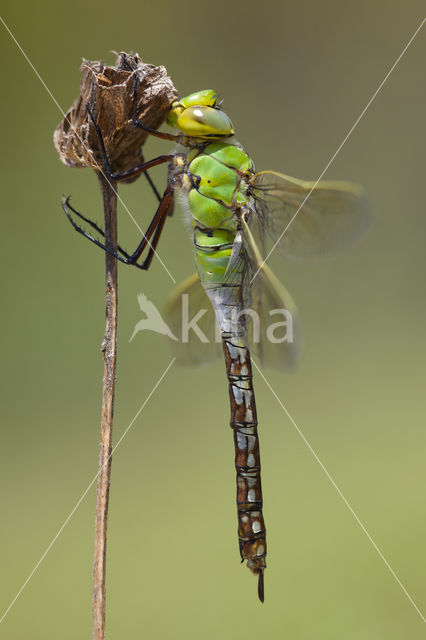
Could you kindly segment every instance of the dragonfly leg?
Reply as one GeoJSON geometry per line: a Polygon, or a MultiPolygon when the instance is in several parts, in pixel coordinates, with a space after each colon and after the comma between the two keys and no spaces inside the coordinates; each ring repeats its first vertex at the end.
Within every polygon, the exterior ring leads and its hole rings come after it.
{"type": "MultiPolygon", "coordinates": [[[[98,226],[95,222],[86,217],[74,208],[70,203],[71,196],[69,196],[63,200],[62,205],[63,209],[74,228],[80,233],[103,248],[104,245],[101,242],[99,245],[95,238],[91,236],[75,223],[70,214],[68,210],[70,210],[77,216],[92,227],[94,229],[105,239],[105,234],[102,228],[98,226]]],[[[117,251],[125,258],[130,258],[130,255],[123,249],[118,244],[117,251]]]]}
{"type": "MultiPolygon", "coordinates": [[[[166,140],[178,142],[179,136],[159,131],[151,128],[144,125],[142,121],[137,118],[137,92],[139,87],[140,81],[138,75],[135,73],[134,78],[135,78],[133,90],[133,126],[137,127],[142,129],[151,135],[166,140]]],[[[136,71],[131,66],[127,60],[127,56],[123,53],[122,58],[124,63],[127,67],[129,71],[134,72],[136,71]]]]}
{"type": "Polygon", "coordinates": [[[165,190],[162,198],[147,230],[138,246],[134,252],[130,257],[127,263],[144,270],[148,269],[151,263],[167,217],[172,215],[174,203],[174,194],[172,186],[168,185],[165,190]],[[140,265],[137,261],[148,244],[149,246],[148,254],[140,265]],[[152,242],[149,241],[152,236],[152,242]]]}
{"type": "Polygon", "coordinates": [[[133,126],[137,127],[142,129],[151,135],[162,139],[177,142],[179,141],[179,136],[172,134],[164,133],[146,126],[142,121],[137,118],[137,93],[140,82],[138,77],[135,73],[135,80],[133,90],[133,126]]]}
{"type": "Polygon", "coordinates": [[[156,197],[159,202],[161,201],[161,196],[156,187],[155,184],[149,174],[147,170],[144,173],[144,175],[148,182],[156,197]]]}
{"type": "Polygon", "coordinates": [[[148,269],[151,263],[167,217],[172,214],[174,199],[172,187],[168,186],[165,191],[156,211],[136,250],[131,255],[119,246],[117,248],[117,252],[113,251],[100,241],[88,233],[79,225],[73,219],[69,210],[86,222],[105,238],[103,230],[95,223],[84,216],[71,206],[69,202],[69,197],[63,200],[62,207],[70,222],[76,231],[105,251],[111,254],[122,263],[132,265],[144,270],[148,269]],[[149,244],[149,251],[144,261],[140,264],[137,262],[144,250],[149,244]]]}
{"type": "MultiPolygon", "coordinates": [[[[88,103],[86,103],[86,109],[95,129],[101,150],[105,171],[108,177],[112,180],[120,180],[126,178],[135,177],[153,167],[163,163],[168,162],[173,159],[174,155],[161,155],[147,162],[122,172],[116,172],[112,171],[108,156],[106,150],[101,130],[95,120],[95,118],[88,103]]],[[[159,197],[158,191],[154,188],[155,194],[159,197]]],[[[148,178],[149,183],[153,186],[152,180],[148,178]]]]}

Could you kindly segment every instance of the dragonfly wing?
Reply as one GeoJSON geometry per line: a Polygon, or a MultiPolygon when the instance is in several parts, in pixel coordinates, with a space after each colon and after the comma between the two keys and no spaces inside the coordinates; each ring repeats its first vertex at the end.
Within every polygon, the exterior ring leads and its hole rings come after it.
{"type": "Polygon", "coordinates": [[[243,293],[245,309],[250,309],[253,313],[249,312],[246,316],[247,325],[247,335],[251,350],[258,358],[261,364],[281,370],[288,370],[292,369],[297,358],[300,341],[296,307],[290,294],[280,282],[269,267],[263,260],[261,252],[255,238],[258,221],[256,214],[252,212],[249,223],[243,214],[241,219],[243,239],[249,267],[246,271],[243,286],[243,293]]]}
{"type": "Polygon", "coordinates": [[[203,365],[213,361],[222,354],[221,343],[215,340],[215,315],[210,301],[202,287],[197,272],[179,285],[168,298],[164,312],[165,319],[173,334],[179,339],[170,341],[170,346],[179,364],[184,365],[203,365]],[[188,325],[196,318],[192,328],[188,325]]]}
{"type": "Polygon", "coordinates": [[[359,237],[368,226],[369,218],[369,206],[365,193],[362,188],[352,183],[344,182],[321,181],[317,183],[299,180],[274,171],[263,171],[254,175],[251,182],[256,205],[264,227],[273,242],[286,256],[295,258],[318,257],[329,255],[350,244],[359,237]]]}

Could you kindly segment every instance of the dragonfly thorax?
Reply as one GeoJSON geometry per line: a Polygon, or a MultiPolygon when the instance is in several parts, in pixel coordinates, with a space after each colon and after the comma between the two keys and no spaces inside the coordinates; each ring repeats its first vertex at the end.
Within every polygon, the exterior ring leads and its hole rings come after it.
{"type": "Polygon", "coordinates": [[[249,192],[249,180],[253,173],[253,164],[251,159],[239,145],[222,142],[215,142],[192,150],[187,154],[184,183],[189,209],[195,224],[209,229],[235,227],[232,221],[238,208],[247,204],[250,197],[249,192]]]}
{"type": "Polygon", "coordinates": [[[247,207],[251,199],[249,184],[254,171],[252,160],[236,142],[231,143],[223,142],[205,143],[189,150],[182,166],[182,155],[179,153],[179,167],[174,162],[175,183],[178,191],[184,196],[194,231],[194,247],[201,284],[209,286],[217,285],[222,282],[232,251],[233,242],[238,230],[239,219],[238,214],[242,207],[247,207]]]}

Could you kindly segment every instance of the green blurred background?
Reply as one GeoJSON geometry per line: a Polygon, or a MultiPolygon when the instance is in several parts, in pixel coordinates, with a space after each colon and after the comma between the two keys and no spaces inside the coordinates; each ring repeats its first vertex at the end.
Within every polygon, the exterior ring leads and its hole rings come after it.
{"type": "MultiPolygon", "coordinates": [[[[255,578],[238,561],[232,438],[223,363],[201,370],[171,368],[114,455],[109,522],[107,638],[192,639],[423,639],[423,622],[258,374],[255,380],[260,421],[264,495],[269,547],[265,605],[257,603],[255,578]]],[[[426,515],[424,366],[426,351],[424,171],[425,36],[423,28],[327,172],[327,178],[350,179],[366,186],[374,209],[372,228],[361,242],[334,260],[313,264],[283,262],[277,254],[271,262],[299,304],[305,345],[299,367],[292,376],[265,370],[267,378],[421,610],[426,611],[425,558],[426,515]]],[[[98,184],[91,170],[69,170],[58,161],[51,135],[62,115],[6,31],[1,26],[2,92],[2,338],[1,556],[0,617],[96,473],[97,466],[102,366],[100,349],[104,320],[104,261],[102,253],[74,233],[61,212],[60,195],[71,193],[77,208],[102,221],[98,184]]],[[[109,50],[137,50],[145,61],[165,65],[182,95],[201,88],[217,88],[241,140],[260,168],[273,168],[307,179],[316,179],[422,20],[422,2],[251,2],[117,3],[5,2],[2,16],[64,110],[78,94],[80,58],[115,60],[109,50]]],[[[89,638],[95,492],[92,488],[0,626],[0,638],[62,639],[89,638]]],[[[134,325],[141,317],[136,295],[143,291],[160,309],[173,284],[156,259],[149,273],[119,267],[119,356],[114,441],[120,437],[170,361],[168,346],[160,335],[141,333],[129,344],[134,325]]],[[[159,251],[177,281],[192,273],[194,266],[189,237],[178,212],[168,224],[159,251]]],[[[155,202],[142,180],[119,191],[142,227],[148,222],[155,202]]],[[[135,247],[138,233],[123,209],[119,219],[122,244],[135,247]]],[[[165,142],[150,141],[144,152],[149,158],[168,148],[165,142]]],[[[153,175],[164,184],[165,171],[160,167],[153,175]]]]}

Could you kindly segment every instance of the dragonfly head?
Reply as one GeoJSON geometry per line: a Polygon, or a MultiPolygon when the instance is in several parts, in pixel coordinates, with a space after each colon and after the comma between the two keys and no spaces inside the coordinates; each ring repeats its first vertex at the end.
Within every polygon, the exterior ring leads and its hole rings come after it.
{"type": "Polygon", "coordinates": [[[167,122],[170,126],[174,127],[180,131],[185,135],[203,139],[220,138],[234,135],[234,128],[228,116],[222,111],[218,105],[218,96],[216,92],[212,90],[203,90],[190,95],[173,103],[168,115],[167,122]]]}

